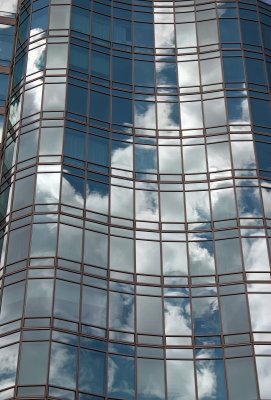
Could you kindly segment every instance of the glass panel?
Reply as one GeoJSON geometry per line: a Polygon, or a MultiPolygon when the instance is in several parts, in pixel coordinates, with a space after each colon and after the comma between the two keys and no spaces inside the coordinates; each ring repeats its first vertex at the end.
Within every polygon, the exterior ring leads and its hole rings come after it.
{"type": "Polygon", "coordinates": [[[105,381],[105,354],[100,352],[92,351],[80,348],[80,359],[79,382],[79,390],[92,393],[99,395],[103,395],[105,388],[104,389],[105,381]]]}
{"type": "Polygon", "coordinates": [[[32,205],[33,199],[35,178],[34,175],[32,175],[20,180],[16,180],[14,192],[13,206],[13,210],[19,209],[27,206],[32,205]]]}
{"type": "Polygon", "coordinates": [[[271,370],[271,358],[269,357],[256,357],[257,371],[258,378],[259,382],[260,394],[262,399],[267,398],[269,397],[270,391],[271,370]]]}
{"type": "Polygon", "coordinates": [[[134,331],[134,296],[122,293],[110,292],[109,303],[109,325],[110,329],[113,329],[125,331],[134,331]]]}
{"type": "Polygon", "coordinates": [[[199,146],[196,145],[192,146],[184,146],[183,148],[184,168],[184,172],[187,173],[202,173],[206,172],[206,162],[205,147],[203,146],[199,146]]]}
{"type": "Polygon", "coordinates": [[[107,256],[108,242],[108,236],[100,233],[89,231],[85,231],[85,243],[84,262],[90,264],[96,265],[101,267],[106,268],[108,263],[107,259],[108,255],[107,256]]]}
{"type": "Polygon", "coordinates": [[[165,322],[165,331],[166,335],[171,335],[175,336],[184,335],[191,335],[191,322],[190,303],[190,299],[180,298],[166,298],[164,302],[165,322]]]}
{"type": "Polygon", "coordinates": [[[137,296],[137,328],[138,332],[146,334],[152,334],[157,335],[162,334],[162,305],[161,298],[150,297],[146,296],[137,296]]]}
{"type": "Polygon", "coordinates": [[[30,132],[20,136],[20,140],[18,158],[18,162],[21,161],[34,157],[37,155],[38,140],[38,133],[37,131],[34,131],[30,132]]]}
{"type": "Polygon", "coordinates": [[[138,359],[137,364],[137,380],[138,388],[137,386],[138,394],[138,399],[143,400],[150,400],[165,399],[164,366],[163,361],[159,360],[142,359],[138,359]]]}
{"type": "MultiPolygon", "coordinates": [[[[153,25],[151,24],[142,23],[134,22],[134,46],[149,47],[153,47],[153,25]]],[[[144,14],[145,16],[149,14],[144,14]]],[[[135,15],[137,14],[139,13],[135,13],[135,15]]]]}
{"type": "Polygon", "coordinates": [[[189,102],[185,103],[181,103],[180,109],[181,111],[181,118],[182,128],[185,129],[191,129],[202,128],[203,124],[202,120],[202,116],[201,103],[199,102],[189,102]]]}
{"type": "Polygon", "coordinates": [[[38,86],[26,91],[24,95],[23,116],[24,117],[26,117],[40,111],[41,109],[42,88],[42,86],[38,86]]]}
{"type": "Polygon", "coordinates": [[[55,255],[56,249],[57,225],[58,224],[34,224],[33,226],[31,244],[31,257],[50,257],[55,255]]]}
{"type": "Polygon", "coordinates": [[[218,274],[238,272],[242,270],[242,265],[241,254],[240,243],[239,239],[226,239],[228,240],[216,241],[216,254],[217,266],[218,274]]]}
{"type": "Polygon", "coordinates": [[[187,252],[185,243],[177,242],[162,242],[163,258],[163,274],[172,276],[177,275],[187,275],[187,252]]]}
{"type": "Polygon", "coordinates": [[[63,6],[52,6],[50,9],[50,18],[49,29],[68,29],[70,24],[70,6],[65,6],[61,5],[63,6]]]}
{"type": "Polygon", "coordinates": [[[155,47],[158,48],[169,48],[174,47],[174,25],[172,24],[155,24],[155,47]]]}
{"type": "Polygon", "coordinates": [[[112,186],[111,189],[111,213],[112,215],[121,217],[126,218],[133,218],[133,192],[131,189],[114,186],[112,186]]]}
{"type": "Polygon", "coordinates": [[[235,218],[236,216],[236,212],[234,192],[232,188],[226,188],[228,189],[223,189],[215,190],[211,191],[211,196],[213,211],[213,217],[215,220],[235,218]]]}
{"type": "MultiPolygon", "coordinates": [[[[201,361],[196,361],[197,380],[198,386],[198,396],[199,400],[205,400],[213,398],[217,400],[227,400],[227,395],[225,381],[225,377],[224,364],[222,360],[203,360],[201,361]]],[[[202,349],[202,354],[204,351],[202,349]]],[[[202,355],[204,358],[204,354],[202,355]]]]}
{"type": "MultiPolygon", "coordinates": [[[[0,388],[1,390],[7,387],[14,386],[15,382],[17,366],[18,350],[19,346],[20,345],[16,344],[14,345],[5,347],[1,349],[0,350],[0,388]]],[[[4,397],[2,399],[4,400],[5,395],[4,393],[4,397]]]]}
{"type": "Polygon", "coordinates": [[[220,298],[221,306],[221,310],[223,329],[223,334],[232,334],[241,332],[245,332],[249,331],[248,313],[245,295],[239,294],[241,295],[224,296],[220,298]]]}
{"type": "Polygon", "coordinates": [[[196,400],[195,387],[195,383],[193,363],[192,361],[171,360],[167,360],[167,382],[168,400],[196,400]]]}
{"type": "Polygon", "coordinates": [[[115,355],[110,355],[108,361],[108,396],[132,400],[134,397],[134,361],[132,358],[119,356],[115,355]]]}
{"type": "Polygon", "coordinates": [[[244,260],[245,270],[250,271],[270,271],[270,267],[266,239],[264,238],[242,238],[242,243],[244,260]]]}
{"type": "Polygon", "coordinates": [[[136,190],[136,219],[138,220],[149,221],[158,221],[158,193],[153,191],[140,190],[136,190]]]}
{"type": "Polygon", "coordinates": [[[80,289],[80,285],[75,284],[73,283],[56,280],[55,298],[54,315],[61,318],[78,321],[79,317],[79,303],[80,289]]]}
{"type": "Polygon", "coordinates": [[[196,61],[190,61],[188,62],[179,62],[178,65],[179,86],[183,87],[190,86],[198,86],[199,84],[199,69],[198,62],[196,61]]]}
{"type": "MultiPolygon", "coordinates": [[[[160,173],[165,174],[180,174],[182,170],[181,157],[180,147],[166,146],[159,146],[159,167],[160,173]]],[[[170,128],[174,129],[173,127],[170,128]]]]}
{"type": "Polygon", "coordinates": [[[197,44],[196,32],[196,28],[195,24],[191,23],[186,23],[188,24],[178,24],[176,25],[176,29],[177,47],[195,47],[197,44]]]}
{"type": "Polygon", "coordinates": [[[49,378],[50,384],[58,386],[63,386],[71,389],[75,389],[76,379],[77,351],[76,347],[71,346],[53,342],[51,348],[50,371],[50,376],[49,378]]]}
{"type": "Polygon", "coordinates": [[[205,125],[206,127],[210,127],[224,125],[226,124],[226,114],[225,103],[224,99],[214,99],[212,100],[204,101],[203,104],[205,120],[205,125]]]}
{"type": "Polygon", "coordinates": [[[134,272],[134,242],[131,240],[118,237],[114,237],[112,236],[110,240],[110,268],[126,272],[134,272]]]}
{"type": "Polygon", "coordinates": [[[213,247],[212,242],[208,241],[194,242],[189,243],[189,255],[190,273],[193,275],[207,275],[215,273],[215,268],[213,247]]]}
{"type": "Polygon", "coordinates": [[[37,174],[36,189],[36,193],[35,202],[38,203],[44,204],[48,204],[47,208],[50,209],[50,203],[58,203],[59,199],[60,178],[60,174],[54,173],[53,174],[47,173],[43,173],[41,174],[37,174]]]}
{"type": "Polygon", "coordinates": [[[107,296],[106,291],[96,288],[85,286],[83,286],[82,309],[82,320],[84,323],[104,327],[106,326],[106,312],[107,296]]]}
{"type": "Polygon", "coordinates": [[[41,128],[39,154],[42,155],[58,154],[62,153],[63,128],[59,128],[55,127],[55,128],[41,128]]]}
{"type": "Polygon", "coordinates": [[[147,241],[142,241],[136,240],[136,267],[137,273],[144,274],[161,275],[160,264],[160,246],[159,242],[147,241]]]}
{"type": "Polygon", "coordinates": [[[199,46],[208,45],[216,43],[218,43],[218,32],[217,21],[215,20],[210,20],[208,21],[198,22],[197,25],[199,42],[199,46]]]}
{"type": "Polygon", "coordinates": [[[184,221],[184,210],[183,195],[182,193],[174,192],[161,192],[160,194],[161,206],[161,220],[164,221],[184,221]]]}
{"type": "Polygon", "coordinates": [[[186,211],[187,219],[190,223],[191,222],[210,221],[211,217],[210,216],[210,212],[209,195],[207,191],[198,191],[196,192],[186,192],[186,211]]]}
{"type": "Polygon", "coordinates": [[[17,319],[17,318],[21,318],[22,314],[24,298],[24,294],[25,282],[20,282],[4,288],[3,287],[3,291],[1,307],[0,322],[3,323],[17,319]]]}
{"type": "Polygon", "coordinates": [[[7,263],[11,263],[24,259],[28,256],[28,251],[30,235],[30,226],[27,226],[10,232],[8,248],[7,263]]]}
{"type": "Polygon", "coordinates": [[[214,84],[217,83],[222,82],[222,76],[221,63],[219,58],[213,58],[215,59],[203,60],[201,61],[200,65],[201,69],[201,73],[202,83],[204,85],[214,84]]]}
{"type": "Polygon", "coordinates": [[[251,319],[252,329],[254,331],[271,331],[271,318],[269,310],[269,307],[271,299],[271,294],[267,293],[262,293],[260,294],[249,294],[249,302],[251,319]]]}
{"type": "Polygon", "coordinates": [[[65,84],[46,84],[44,90],[43,109],[45,110],[56,111],[63,110],[65,106],[66,86],[65,84]]]}
{"type": "Polygon", "coordinates": [[[59,232],[58,253],[59,257],[61,257],[77,261],[80,261],[82,256],[82,230],[68,225],[60,224],[59,232]]]}
{"type": "Polygon", "coordinates": [[[230,359],[226,360],[229,400],[243,400],[254,399],[258,398],[257,393],[254,367],[252,358],[244,358],[242,359],[230,359]]]}
{"type": "Polygon", "coordinates": [[[214,297],[213,298],[209,298],[193,298],[192,301],[193,318],[194,334],[197,335],[220,334],[220,321],[218,305],[218,299],[214,297]]]}
{"type": "Polygon", "coordinates": [[[26,306],[25,313],[27,317],[36,317],[40,318],[50,316],[52,312],[53,282],[54,284],[53,280],[45,279],[36,279],[28,281],[26,302],[26,306]]]}
{"type": "Polygon", "coordinates": [[[47,60],[46,65],[47,63],[47,68],[66,68],[67,66],[68,49],[68,45],[63,43],[61,44],[49,44],[47,50],[47,60]]]}
{"type": "Polygon", "coordinates": [[[49,343],[30,342],[32,343],[22,343],[18,383],[22,385],[45,385],[47,378],[48,363],[49,347],[49,343]]]}
{"type": "Polygon", "coordinates": [[[90,11],[85,10],[87,9],[82,9],[78,7],[72,7],[72,12],[71,29],[81,32],[85,34],[90,34],[90,11]]]}

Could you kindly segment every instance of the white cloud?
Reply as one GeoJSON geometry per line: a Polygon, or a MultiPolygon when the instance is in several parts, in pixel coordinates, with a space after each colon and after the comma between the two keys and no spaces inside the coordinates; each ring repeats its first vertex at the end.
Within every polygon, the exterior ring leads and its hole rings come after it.
{"type": "Polygon", "coordinates": [[[0,0],[0,10],[6,12],[16,13],[17,9],[17,4],[18,0],[0,0]]]}

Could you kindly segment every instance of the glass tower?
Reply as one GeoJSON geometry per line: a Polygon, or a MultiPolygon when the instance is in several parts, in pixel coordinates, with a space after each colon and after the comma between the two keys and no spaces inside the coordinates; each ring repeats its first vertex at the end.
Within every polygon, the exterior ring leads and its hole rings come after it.
{"type": "MultiPolygon", "coordinates": [[[[231,1],[181,0],[22,0],[16,14],[0,17],[0,114],[5,116],[0,194],[1,229],[0,350],[0,399],[128,400],[271,400],[271,277],[270,272],[271,180],[271,2],[254,0],[231,1]],[[16,27],[14,50],[11,43],[16,27]]],[[[0,0],[0,10],[16,13],[16,1],[0,0]]]]}

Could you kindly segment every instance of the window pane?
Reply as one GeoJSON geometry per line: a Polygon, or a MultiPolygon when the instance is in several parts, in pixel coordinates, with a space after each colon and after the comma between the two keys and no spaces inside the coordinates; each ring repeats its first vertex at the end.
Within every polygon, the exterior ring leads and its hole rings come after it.
{"type": "Polygon", "coordinates": [[[47,377],[49,345],[48,343],[31,342],[33,343],[22,343],[21,353],[19,375],[19,384],[24,385],[45,385],[47,377]]]}
{"type": "Polygon", "coordinates": [[[76,380],[77,349],[78,348],[71,346],[53,342],[51,350],[50,369],[50,376],[49,378],[50,384],[58,386],[63,386],[71,389],[75,389],[76,380]]]}
{"type": "Polygon", "coordinates": [[[104,386],[105,382],[105,354],[100,352],[92,351],[84,349],[80,349],[80,360],[79,383],[79,390],[92,393],[99,395],[103,395],[105,390],[104,386]]]}

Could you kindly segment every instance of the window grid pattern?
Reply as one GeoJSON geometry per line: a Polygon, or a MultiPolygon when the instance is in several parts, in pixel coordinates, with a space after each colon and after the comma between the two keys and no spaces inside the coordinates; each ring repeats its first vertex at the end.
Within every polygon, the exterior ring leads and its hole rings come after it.
{"type": "Polygon", "coordinates": [[[19,15],[7,130],[5,137],[1,187],[2,253],[2,277],[0,327],[0,398],[96,399],[109,398],[114,399],[265,400],[269,399],[271,322],[269,317],[270,285],[270,97],[270,38],[271,10],[268,2],[130,1],[37,0],[22,2],[19,15]]]}

